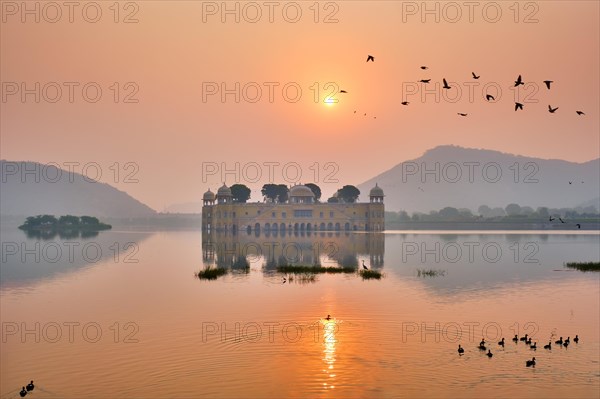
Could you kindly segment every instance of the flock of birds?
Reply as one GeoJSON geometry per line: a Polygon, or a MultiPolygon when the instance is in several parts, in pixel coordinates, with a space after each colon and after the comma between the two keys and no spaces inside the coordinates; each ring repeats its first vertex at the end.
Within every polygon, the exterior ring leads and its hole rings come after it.
{"type": "MultiPolygon", "coordinates": [[[[532,343],[532,339],[526,333],[523,337],[519,338],[516,334],[512,340],[512,341],[516,343],[522,341],[529,346],[531,350],[537,350],[537,342],[532,343]]],[[[488,351],[485,355],[489,358],[493,358],[493,354],[490,349],[486,346],[486,342],[482,337],[482,340],[477,348],[481,351],[488,351]]],[[[570,344],[570,335],[565,341],[561,335],[560,339],[555,341],[555,344],[567,348],[570,344]]],[[[526,367],[535,367],[536,363],[536,358],[534,357],[530,360],[526,360],[526,367]]],[[[463,355],[465,351],[459,343],[458,347],[458,351],[459,357],[463,355]]],[[[548,344],[542,347],[547,350],[552,350],[552,344],[551,339],[548,344]]],[[[498,346],[504,347],[505,343],[505,339],[503,338],[498,342],[498,346]]],[[[576,344],[580,341],[577,334],[573,340],[576,344]]]]}
{"type": "MultiPolygon", "coordinates": [[[[514,82],[514,88],[525,84],[521,75],[520,74],[514,82]]],[[[523,110],[524,104],[516,101],[514,111],[523,110]]],[[[452,88],[444,77],[442,80],[443,85],[442,88],[448,90],[452,88]]],[[[543,82],[549,91],[551,88],[551,84],[555,82],[551,80],[544,80],[543,82]]],[[[548,105],[548,112],[553,114],[560,108],[548,105]]],[[[495,101],[495,97],[490,94],[486,94],[486,100],[489,102],[495,101]]],[[[368,55],[366,62],[375,62],[375,57],[371,55],[368,55]]],[[[482,76],[475,73],[476,72],[472,72],[472,79],[477,80],[482,76]]],[[[431,79],[420,79],[419,83],[427,84],[431,82],[431,79]]],[[[576,114],[580,116],[585,115],[584,111],[576,110],[576,114]]],[[[457,114],[462,117],[468,116],[468,114],[463,112],[458,112],[457,114]]],[[[404,107],[411,103],[407,101],[402,101],[401,103],[404,107]]],[[[426,66],[419,67],[423,70],[430,69],[426,66]]],[[[340,90],[340,93],[346,94],[347,90],[340,90]]],[[[367,116],[366,112],[363,116],[367,116]]],[[[377,119],[375,115],[373,119],[377,119]]],[[[353,112],[356,114],[356,110],[353,112]]]]}
{"type": "Polygon", "coordinates": [[[21,392],[20,390],[20,395],[21,397],[25,397],[28,393],[28,392],[33,391],[35,387],[33,383],[33,380],[31,380],[30,383],[25,386],[23,386],[21,392]]]}

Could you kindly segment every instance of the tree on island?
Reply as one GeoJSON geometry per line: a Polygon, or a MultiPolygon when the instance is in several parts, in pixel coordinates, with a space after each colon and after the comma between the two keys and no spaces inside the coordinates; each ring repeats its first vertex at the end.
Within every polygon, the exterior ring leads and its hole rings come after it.
{"type": "Polygon", "coordinates": [[[80,220],[82,225],[95,225],[100,224],[100,223],[99,219],[95,217],[85,216],[81,216],[80,220]]]}
{"type": "Polygon", "coordinates": [[[75,226],[79,225],[80,221],[80,217],[69,215],[65,215],[67,216],[61,216],[58,220],[58,224],[62,226],[75,226]]]}
{"type": "Polygon", "coordinates": [[[284,203],[288,201],[289,195],[289,188],[284,184],[280,184],[278,185],[277,186],[277,199],[279,203],[284,203]]]}
{"type": "Polygon", "coordinates": [[[261,190],[261,193],[265,198],[270,200],[273,202],[285,203],[288,199],[288,195],[289,191],[288,187],[284,184],[264,184],[261,190]]]}
{"type": "Polygon", "coordinates": [[[313,193],[315,197],[315,201],[319,202],[320,198],[321,198],[322,194],[321,190],[319,186],[313,183],[309,183],[304,185],[309,188],[313,193]]]}
{"type": "Polygon", "coordinates": [[[338,190],[338,198],[341,198],[344,202],[349,203],[355,203],[358,198],[360,194],[360,193],[359,189],[352,185],[346,185],[344,186],[338,190]]]}
{"type": "Polygon", "coordinates": [[[251,190],[246,185],[240,184],[235,184],[230,187],[233,199],[233,202],[242,203],[246,203],[249,198],[250,198],[251,194],[251,190]]]}

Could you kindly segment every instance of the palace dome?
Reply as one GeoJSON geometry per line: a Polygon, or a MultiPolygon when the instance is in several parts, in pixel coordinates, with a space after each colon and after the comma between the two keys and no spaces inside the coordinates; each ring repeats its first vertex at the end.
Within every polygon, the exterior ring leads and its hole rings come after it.
{"type": "Polygon", "coordinates": [[[296,185],[291,188],[289,192],[289,196],[290,198],[295,197],[308,197],[315,198],[314,194],[310,188],[304,185],[296,185]]]}
{"type": "Polygon", "coordinates": [[[217,196],[221,197],[226,196],[232,196],[232,194],[231,189],[224,184],[223,185],[223,186],[219,188],[217,192],[217,196]]]}
{"type": "Polygon", "coordinates": [[[377,183],[376,182],[376,186],[371,189],[369,195],[371,197],[383,197],[384,195],[384,194],[383,190],[379,187],[377,183]]]}
{"type": "Polygon", "coordinates": [[[215,199],[215,194],[209,189],[208,191],[203,194],[203,200],[208,201],[214,201],[215,199]]]}

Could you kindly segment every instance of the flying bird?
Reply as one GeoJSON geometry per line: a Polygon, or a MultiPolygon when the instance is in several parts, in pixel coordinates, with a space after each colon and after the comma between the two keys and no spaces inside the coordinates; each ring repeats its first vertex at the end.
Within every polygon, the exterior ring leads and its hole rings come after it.
{"type": "Polygon", "coordinates": [[[449,86],[445,78],[443,78],[443,88],[445,89],[449,89],[452,87],[450,86],[449,86]]]}
{"type": "Polygon", "coordinates": [[[356,110],[353,112],[356,113],[356,110]]]}
{"type": "Polygon", "coordinates": [[[344,90],[340,90],[340,93],[346,93],[348,92],[344,90]]]}
{"type": "Polygon", "coordinates": [[[560,216],[559,219],[561,223],[566,223],[560,216]]]}
{"type": "Polygon", "coordinates": [[[421,66],[420,68],[424,70],[427,70],[429,68],[426,66],[421,66]]]}
{"type": "Polygon", "coordinates": [[[473,71],[472,73],[473,79],[479,79],[480,77],[481,76],[477,76],[473,71]]]}
{"type": "Polygon", "coordinates": [[[550,90],[551,83],[553,83],[553,81],[547,80],[544,81],[544,82],[548,90],[549,88],[550,90]]]}
{"type": "Polygon", "coordinates": [[[581,111],[577,111],[575,112],[579,115],[585,115],[585,113],[581,111]]]}
{"type": "Polygon", "coordinates": [[[403,105],[407,105],[410,103],[408,101],[404,101],[400,103],[403,105]]]}
{"type": "Polygon", "coordinates": [[[520,74],[515,82],[514,88],[515,87],[516,87],[520,85],[524,85],[524,83],[523,83],[521,75],[520,74]]]}
{"type": "Polygon", "coordinates": [[[549,220],[550,222],[554,220],[556,219],[551,216],[549,218],[549,220]]]}
{"type": "Polygon", "coordinates": [[[523,104],[516,102],[515,105],[515,111],[517,111],[519,109],[523,110],[523,104]]]}
{"type": "Polygon", "coordinates": [[[552,109],[551,105],[548,105],[548,111],[551,113],[555,113],[555,112],[558,108],[559,107],[553,108],[552,109]]]}
{"type": "Polygon", "coordinates": [[[418,82],[425,83],[429,83],[431,79],[423,79],[418,82]]]}
{"type": "Polygon", "coordinates": [[[373,63],[374,61],[374,56],[370,55],[369,54],[366,62],[372,61],[373,63]]]}
{"type": "Polygon", "coordinates": [[[468,115],[465,113],[456,113],[459,115],[463,117],[466,117],[468,115]]]}
{"type": "Polygon", "coordinates": [[[570,186],[572,183],[572,181],[569,181],[570,186]]]}
{"type": "Polygon", "coordinates": [[[491,96],[493,95],[487,94],[486,96],[486,100],[489,101],[495,101],[495,97],[491,96]]]}
{"type": "Polygon", "coordinates": [[[576,225],[578,228],[579,230],[581,228],[581,224],[577,223],[579,224],[576,224],[576,225]]]}

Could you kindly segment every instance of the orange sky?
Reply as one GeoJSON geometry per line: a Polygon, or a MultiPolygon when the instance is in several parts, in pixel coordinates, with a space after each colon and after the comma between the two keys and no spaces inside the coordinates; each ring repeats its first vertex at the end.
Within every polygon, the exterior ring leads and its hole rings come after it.
{"type": "MultiPolygon", "coordinates": [[[[172,203],[198,201],[206,188],[221,185],[218,177],[202,182],[202,162],[225,162],[233,168],[234,162],[296,162],[302,166],[303,182],[313,180],[310,165],[320,162],[320,185],[328,195],[344,183],[357,184],[436,145],[451,144],[581,162],[600,156],[599,93],[600,4],[594,1],[519,2],[519,16],[513,2],[496,2],[502,13],[497,23],[488,22],[495,16],[493,5],[477,2],[469,23],[469,8],[463,5],[455,23],[456,8],[444,2],[427,3],[431,10],[438,4],[439,16],[423,13],[423,2],[363,1],[320,2],[319,23],[315,23],[315,2],[295,2],[303,13],[298,23],[285,21],[282,9],[286,3],[276,3],[271,24],[268,7],[257,1],[263,16],[256,24],[248,21],[256,11],[240,4],[240,23],[230,14],[221,22],[222,2],[148,1],[122,3],[117,24],[112,1],[99,3],[103,14],[96,24],[84,20],[81,7],[75,8],[71,24],[66,6],[56,24],[45,21],[54,18],[56,10],[40,6],[40,23],[31,15],[22,15],[21,2],[3,2],[0,37],[2,94],[0,122],[2,159],[47,162],[97,162],[102,168],[102,178],[158,210],[172,203]],[[455,103],[442,96],[427,95],[424,102],[419,94],[408,96],[409,106],[400,106],[408,86],[420,79],[431,78],[430,90],[444,78],[461,86],[462,94],[455,103]],[[256,81],[264,90],[256,103],[215,95],[203,102],[203,82],[226,83],[230,88],[256,81]],[[34,102],[34,95],[9,94],[24,81],[29,88],[57,81],[63,95],[55,104],[47,100],[56,95],[51,84],[40,90],[40,103],[34,102]],[[510,88],[518,75],[540,87],[535,95],[533,85],[520,95],[526,110],[514,112],[514,93],[510,88]],[[96,81],[103,91],[99,102],[89,103],[82,96],[82,85],[96,81]],[[349,94],[338,94],[339,104],[325,106],[326,82],[333,82],[349,94]],[[482,88],[485,84],[500,85],[503,94],[494,105],[484,101],[482,88]],[[299,102],[286,102],[280,89],[289,82],[303,89],[299,102]],[[323,183],[325,162],[336,162],[340,183],[323,183]],[[126,162],[138,164],[137,183],[125,183],[126,162]],[[471,71],[481,75],[471,103],[465,83],[474,82],[471,71]],[[140,90],[133,96],[139,103],[124,103],[124,97],[134,89],[125,83],[133,81],[140,90]],[[271,103],[264,82],[278,82],[271,103]],[[65,82],[77,82],[72,103],[65,82]],[[217,15],[203,15],[203,7],[217,6],[217,15]],[[113,82],[120,82],[118,102],[114,100],[113,82]],[[320,89],[317,103],[311,86],[317,81],[320,89]],[[121,22],[131,12],[138,23],[121,22]],[[542,80],[555,81],[550,92],[543,85],[542,80]],[[560,108],[553,116],[547,112],[548,104],[560,108]],[[113,163],[120,163],[121,175],[115,177],[113,163]],[[322,22],[331,12],[338,22],[322,22]],[[375,55],[375,63],[365,63],[367,54],[375,55]],[[583,110],[587,115],[578,118],[574,110],[583,110]],[[457,112],[469,113],[464,119],[457,112]]],[[[294,17],[294,8],[288,5],[287,18],[294,17]]],[[[280,168],[274,178],[284,183],[280,168]]],[[[87,18],[94,18],[94,10],[87,8],[87,18]]]]}

